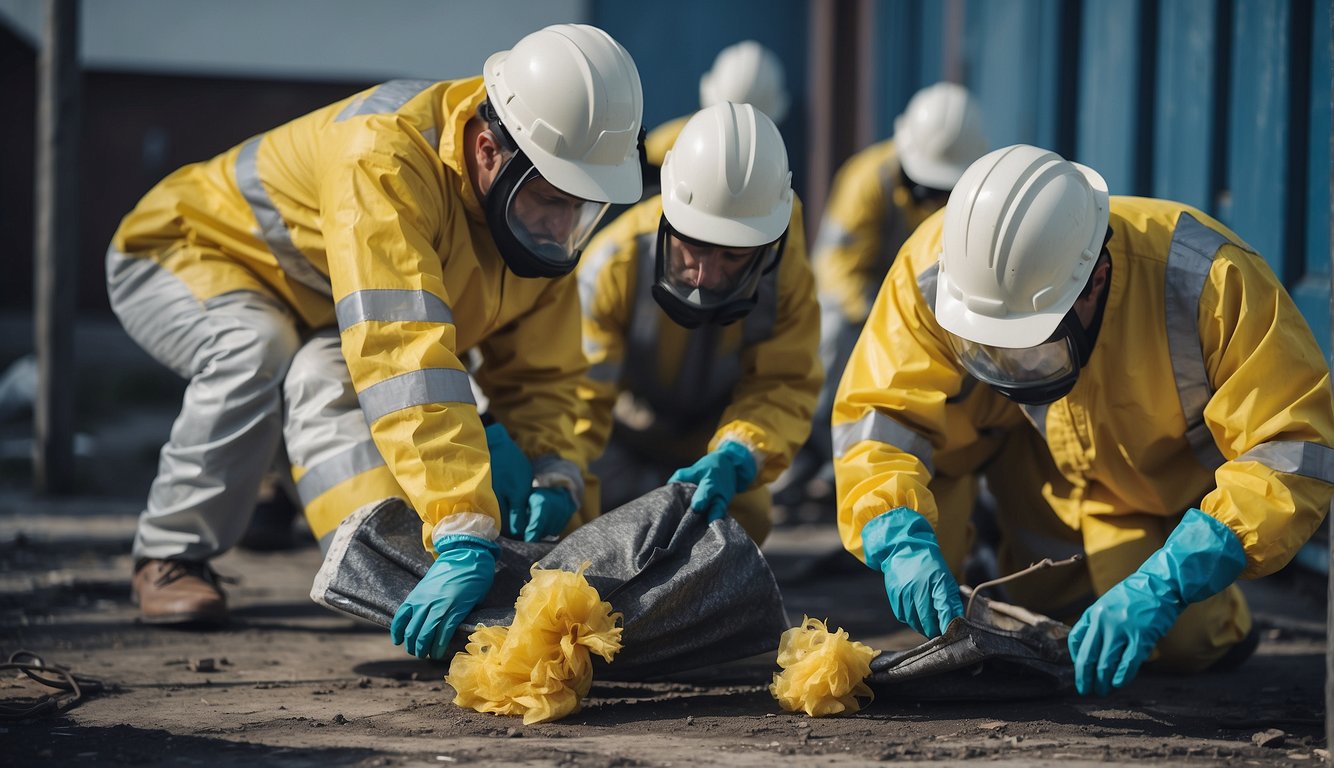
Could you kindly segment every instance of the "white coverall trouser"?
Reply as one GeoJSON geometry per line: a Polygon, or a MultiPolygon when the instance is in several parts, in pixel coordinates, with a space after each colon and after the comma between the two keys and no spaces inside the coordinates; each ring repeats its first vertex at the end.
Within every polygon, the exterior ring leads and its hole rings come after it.
{"type": "Polygon", "coordinates": [[[158,472],[139,522],[133,548],[135,558],[204,560],[230,549],[244,532],[256,502],[262,476],[271,466],[281,438],[282,412],[281,385],[300,342],[296,321],[288,308],[275,298],[253,291],[233,291],[200,302],[181,280],[152,259],[127,257],[113,249],[106,258],[110,305],[130,336],[149,354],[188,381],[181,410],[160,453],[158,472]]]}

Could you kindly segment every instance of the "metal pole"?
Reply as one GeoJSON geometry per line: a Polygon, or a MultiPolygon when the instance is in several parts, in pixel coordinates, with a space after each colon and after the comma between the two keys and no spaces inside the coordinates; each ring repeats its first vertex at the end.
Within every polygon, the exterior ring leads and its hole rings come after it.
{"type": "MultiPolygon", "coordinates": [[[[1334,523],[1326,522],[1330,525],[1328,538],[1330,546],[1327,595],[1325,704],[1326,750],[1334,751],[1334,630],[1334,557],[1334,523]]],[[[1334,320],[1334,163],[1330,171],[1330,213],[1329,224],[1330,228],[1331,266],[1331,319],[1334,320]]],[[[1330,49],[1325,53],[1330,62],[1331,72],[1334,72],[1334,4],[1331,4],[1330,17],[1327,22],[1330,26],[1330,49]]],[[[1334,350],[1334,322],[1331,322],[1331,350],[1334,350]]],[[[1334,158],[1334,132],[1331,132],[1331,157],[1334,158]]],[[[1331,105],[1334,106],[1334,82],[1331,82],[1331,105]]],[[[1319,56],[1319,52],[1313,52],[1313,59],[1319,56]]]]}
{"type": "Polygon", "coordinates": [[[836,3],[812,2],[809,6],[808,26],[807,129],[808,146],[804,200],[807,231],[813,235],[819,223],[819,212],[823,210],[835,164],[835,141],[833,116],[836,103],[833,85],[835,78],[835,53],[836,3]]]}
{"type": "Polygon", "coordinates": [[[34,408],[34,490],[39,494],[67,494],[73,492],[73,325],[76,311],[75,272],[77,256],[77,146],[79,135],[80,75],[78,59],[79,0],[45,0],[46,21],[39,61],[35,187],[35,257],[34,316],[38,382],[34,408]]]}
{"type": "Polygon", "coordinates": [[[825,206],[835,172],[852,153],[861,148],[873,122],[873,106],[866,97],[874,81],[867,44],[871,39],[874,5],[870,3],[813,2],[809,5],[808,28],[808,144],[805,191],[803,198],[808,233],[815,233],[825,206]]]}

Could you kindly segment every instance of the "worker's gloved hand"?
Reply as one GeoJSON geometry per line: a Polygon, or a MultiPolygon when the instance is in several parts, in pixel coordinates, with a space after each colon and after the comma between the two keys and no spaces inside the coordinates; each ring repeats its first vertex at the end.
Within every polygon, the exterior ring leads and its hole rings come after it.
{"type": "Polygon", "coordinates": [[[444,535],[434,542],[438,555],[436,561],[399,607],[389,627],[394,645],[404,644],[406,650],[421,658],[443,659],[452,636],[464,619],[490,590],[494,577],[496,556],[500,548],[493,542],[480,537],[463,534],[444,535]]]}
{"type": "Polygon", "coordinates": [[[1076,687],[1080,694],[1104,694],[1131,681],[1158,641],[1169,631],[1186,605],[1212,597],[1235,581],[1245,565],[1245,554],[1239,539],[1225,524],[1199,510],[1189,510],[1161,548],[1151,555],[1137,570],[1109,590],[1085,611],[1068,636],[1068,646],[1074,665],[1076,687]]]}
{"type": "Polygon", "coordinates": [[[485,430],[491,465],[492,487],[500,507],[503,535],[512,538],[520,538],[528,525],[528,498],[532,488],[534,475],[530,460],[519,448],[502,424],[493,421],[485,430]]]}
{"type": "Polygon", "coordinates": [[[673,473],[668,482],[694,483],[697,487],[691,501],[691,510],[697,513],[706,514],[710,522],[720,519],[726,514],[726,509],[736,494],[747,489],[754,480],[758,470],[750,451],[742,444],[730,440],[723,442],[714,450],[704,456],[689,467],[680,469],[673,473]]]}
{"type": "Polygon", "coordinates": [[[949,570],[929,522],[919,513],[909,507],[898,507],[872,519],[862,529],[863,545],[867,564],[883,572],[886,592],[892,611],[897,619],[928,638],[941,635],[953,619],[964,614],[958,583],[949,570]]]}
{"type": "Polygon", "coordinates": [[[557,536],[563,531],[576,510],[576,504],[571,492],[564,487],[533,488],[528,500],[528,523],[523,533],[523,541],[538,541],[551,536],[557,536]]]}

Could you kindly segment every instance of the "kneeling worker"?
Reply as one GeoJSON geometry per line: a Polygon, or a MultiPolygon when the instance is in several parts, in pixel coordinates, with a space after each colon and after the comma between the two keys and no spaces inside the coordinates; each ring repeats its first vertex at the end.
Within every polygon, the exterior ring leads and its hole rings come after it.
{"type": "Polygon", "coordinates": [[[1263,259],[1227,228],[1190,206],[1161,200],[1110,196],[1098,173],[1034,146],[1015,145],[983,155],[960,178],[944,211],[924,223],[907,242],[889,273],[839,386],[833,420],[840,532],[848,550],[882,572],[893,615],[926,636],[939,635],[962,611],[956,577],[965,550],[971,497],[957,490],[982,469],[998,504],[1002,569],[1010,572],[1045,557],[1084,553],[1080,574],[1050,570],[1006,585],[1014,602],[1075,623],[1068,642],[1079,692],[1103,694],[1132,680],[1145,660],[1188,671],[1239,664],[1255,648],[1251,617],[1236,578],[1264,576],[1284,566],[1320,523],[1334,494],[1334,413],[1328,365],[1300,313],[1263,259]]]}
{"type": "Polygon", "coordinates": [[[771,529],[768,483],[779,475],[806,437],[822,376],[818,363],[818,309],[811,270],[806,258],[800,206],[792,190],[785,145],[773,121],[749,104],[722,103],[697,112],[683,129],[663,164],[663,194],[630,209],[594,238],[579,269],[585,351],[591,365],[582,395],[589,405],[588,422],[579,427],[590,468],[602,485],[601,509],[608,510],[674,479],[699,485],[692,507],[717,519],[728,512],[760,543],[771,529]]]}

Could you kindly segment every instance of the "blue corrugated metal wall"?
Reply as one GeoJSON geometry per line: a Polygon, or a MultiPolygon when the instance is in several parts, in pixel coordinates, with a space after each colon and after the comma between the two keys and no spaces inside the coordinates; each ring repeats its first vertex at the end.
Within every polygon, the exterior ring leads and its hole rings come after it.
{"type": "MultiPolygon", "coordinates": [[[[1330,0],[968,0],[965,9],[962,79],[982,100],[995,145],[1023,142],[1047,146],[1099,169],[1114,193],[1171,198],[1192,204],[1219,218],[1265,256],[1290,289],[1327,354],[1330,350],[1330,0]]],[[[892,119],[916,87],[932,82],[926,76],[909,85],[891,75],[882,90],[891,100],[880,109],[882,133],[892,132],[892,119]]],[[[906,21],[936,0],[881,3],[882,14],[906,21]]],[[[916,35],[898,30],[899,39],[930,53],[949,49],[922,26],[916,35]]],[[[881,56],[887,71],[913,53],[885,50],[881,56]]]]}
{"type": "Polygon", "coordinates": [[[611,0],[593,0],[590,22],[604,29],[624,45],[637,62],[645,95],[644,123],[650,130],[665,121],[695,112],[699,107],[699,80],[722,48],[745,39],[754,39],[774,51],[786,63],[785,74],[792,101],[789,114],[780,127],[793,159],[793,169],[800,192],[802,164],[794,160],[803,156],[806,145],[803,95],[806,89],[808,6],[804,0],[735,0],[723,4],[706,0],[683,0],[656,4],[611,0]]]}
{"type": "MultiPolygon", "coordinates": [[[[1192,204],[1219,218],[1264,255],[1291,290],[1320,343],[1330,352],[1330,0],[882,0],[875,4],[879,103],[870,106],[880,136],[891,135],[893,120],[915,90],[957,71],[982,102],[994,145],[1022,142],[1045,146],[1099,169],[1114,193],[1164,197],[1192,204]],[[953,7],[962,12],[961,39],[950,45],[948,15],[953,7]],[[947,51],[956,51],[961,61],[946,61],[947,51]]],[[[705,0],[679,0],[667,6],[594,0],[592,19],[626,44],[640,65],[646,96],[646,121],[650,126],[696,108],[698,78],[722,46],[751,36],[783,55],[794,98],[793,113],[783,126],[799,177],[805,140],[801,103],[805,86],[808,4],[799,0],[748,1],[720,4],[705,0]]]]}

